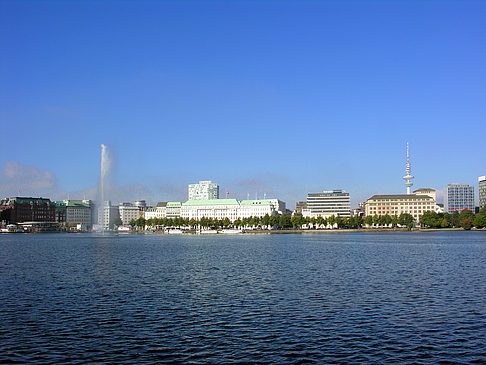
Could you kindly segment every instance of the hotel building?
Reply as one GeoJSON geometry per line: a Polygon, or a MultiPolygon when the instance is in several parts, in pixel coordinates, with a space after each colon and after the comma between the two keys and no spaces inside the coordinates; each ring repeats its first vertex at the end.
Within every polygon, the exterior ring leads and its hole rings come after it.
{"type": "Polygon", "coordinates": [[[188,189],[188,200],[208,200],[219,199],[219,186],[211,181],[200,181],[199,184],[189,184],[188,189]]]}
{"type": "Polygon", "coordinates": [[[420,189],[412,194],[384,195],[375,195],[368,199],[365,204],[365,216],[382,215],[398,216],[403,213],[407,213],[413,216],[417,222],[425,211],[436,211],[435,191],[432,189],[420,189]],[[433,191],[433,193],[425,194],[422,190],[433,191]]]}
{"type": "Polygon", "coordinates": [[[455,211],[461,212],[462,210],[467,209],[473,212],[475,211],[474,194],[474,187],[467,184],[448,184],[447,189],[446,211],[451,214],[455,211]]]}
{"type": "Polygon", "coordinates": [[[56,207],[55,203],[49,200],[51,199],[26,197],[12,197],[0,201],[0,218],[10,224],[14,224],[26,222],[55,222],[56,218],[56,207]]]}
{"type": "Polygon", "coordinates": [[[190,200],[182,204],[181,211],[181,218],[194,219],[198,220],[204,217],[207,218],[211,218],[222,219],[227,218],[231,221],[238,219],[257,216],[258,217],[262,217],[266,215],[277,215],[278,211],[275,209],[275,205],[269,200],[247,200],[239,201],[235,199],[214,199],[210,200],[190,200]]]}
{"type": "Polygon", "coordinates": [[[342,190],[334,190],[330,191],[324,191],[320,193],[308,193],[306,204],[306,208],[302,208],[302,215],[305,217],[317,217],[321,216],[325,218],[332,216],[349,217],[351,216],[350,201],[350,194],[342,190]]]}

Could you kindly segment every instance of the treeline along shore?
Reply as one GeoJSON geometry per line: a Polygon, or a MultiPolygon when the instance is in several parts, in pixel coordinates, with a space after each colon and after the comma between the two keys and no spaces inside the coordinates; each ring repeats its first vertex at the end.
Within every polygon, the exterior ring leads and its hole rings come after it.
{"type": "Polygon", "coordinates": [[[147,230],[156,231],[172,228],[191,230],[210,229],[239,229],[249,231],[301,231],[344,230],[349,231],[354,230],[359,231],[364,229],[383,230],[444,229],[460,229],[469,230],[473,228],[482,229],[486,227],[486,207],[482,207],[478,214],[465,210],[451,214],[447,213],[425,212],[416,224],[412,215],[404,213],[399,216],[381,215],[368,216],[364,217],[359,216],[343,217],[335,216],[325,217],[304,217],[299,215],[291,216],[283,215],[243,218],[232,221],[228,218],[220,219],[211,218],[191,219],[178,217],[174,218],[154,218],[146,220],[142,218],[130,221],[130,225],[139,231],[147,230]]]}

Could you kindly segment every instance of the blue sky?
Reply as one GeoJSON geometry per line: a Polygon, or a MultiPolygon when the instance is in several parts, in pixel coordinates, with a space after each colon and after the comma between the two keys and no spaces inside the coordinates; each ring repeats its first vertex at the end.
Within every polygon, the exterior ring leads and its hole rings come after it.
{"type": "Polygon", "coordinates": [[[485,142],[486,130],[486,2],[482,1],[368,1],[174,1],[170,2],[116,1],[0,1],[0,119],[1,129],[0,160],[0,196],[33,194],[58,198],[93,196],[99,178],[100,143],[108,144],[117,162],[113,180],[121,200],[144,198],[151,202],[186,199],[187,184],[212,179],[236,198],[276,196],[293,208],[295,201],[306,199],[306,193],[339,188],[350,192],[353,206],[377,193],[403,193],[406,141],[410,142],[414,188],[429,187],[440,189],[453,182],[477,184],[477,177],[486,174],[485,142]]]}

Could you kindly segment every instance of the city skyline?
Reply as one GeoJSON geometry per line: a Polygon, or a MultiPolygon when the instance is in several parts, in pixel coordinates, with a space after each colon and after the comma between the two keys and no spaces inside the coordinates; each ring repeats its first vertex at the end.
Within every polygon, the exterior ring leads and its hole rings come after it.
{"type": "Polygon", "coordinates": [[[4,127],[0,153],[0,191],[3,197],[20,195],[49,196],[56,199],[94,198],[99,180],[99,146],[102,142],[112,148],[116,162],[113,181],[121,200],[183,200],[189,183],[212,179],[234,199],[266,195],[284,200],[291,208],[308,193],[340,188],[350,192],[352,207],[376,194],[403,194],[404,145],[409,141],[415,188],[445,189],[450,183],[466,183],[478,188],[477,177],[486,174],[483,143],[486,131],[484,95],[486,51],[483,46],[486,29],[483,19],[486,7],[482,2],[453,3],[435,2],[354,3],[274,2],[221,4],[216,2],[116,3],[89,3],[1,2],[0,18],[2,54],[0,58],[0,121],[4,127]]]}

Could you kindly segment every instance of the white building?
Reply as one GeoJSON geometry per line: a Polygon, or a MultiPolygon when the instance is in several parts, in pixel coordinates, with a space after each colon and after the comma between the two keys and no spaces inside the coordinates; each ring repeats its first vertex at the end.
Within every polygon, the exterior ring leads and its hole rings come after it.
{"type": "Polygon", "coordinates": [[[317,217],[321,216],[325,218],[332,216],[349,217],[351,216],[350,201],[350,194],[342,190],[334,190],[330,191],[324,191],[321,193],[308,193],[306,208],[301,210],[304,217],[317,217]]]}
{"type": "Polygon", "coordinates": [[[101,210],[100,211],[98,215],[98,224],[104,228],[105,229],[109,229],[116,219],[120,217],[119,214],[119,210],[118,206],[111,205],[111,201],[104,201],[103,207],[99,209],[101,210]]]}
{"type": "Polygon", "coordinates": [[[267,200],[271,203],[275,211],[279,214],[287,214],[286,203],[277,199],[265,199],[267,200]]]}
{"type": "Polygon", "coordinates": [[[181,217],[181,211],[182,203],[180,202],[167,202],[166,209],[166,217],[169,218],[176,218],[181,217]]]}
{"type": "Polygon", "coordinates": [[[188,189],[188,200],[208,200],[219,199],[219,186],[211,181],[200,181],[199,184],[189,184],[188,189]]]}
{"type": "Polygon", "coordinates": [[[119,216],[121,220],[123,225],[129,225],[132,220],[137,220],[141,215],[141,210],[139,206],[136,206],[130,203],[123,203],[118,207],[119,209],[119,216]]]}
{"type": "Polygon", "coordinates": [[[161,218],[165,218],[167,215],[167,202],[159,202],[156,207],[152,207],[146,208],[145,215],[144,217],[146,220],[155,218],[159,219],[161,218]]]}
{"type": "Polygon", "coordinates": [[[266,215],[274,215],[278,214],[273,205],[269,200],[248,200],[238,201],[235,199],[214,199],[210,200],[190,200],[182,204],[181,211],[182,218],[193,219],[198,220],[204,217],[207,218],[211,218],[222,219],[227,218],[231,221],[244,218],[253,217],[262,217],[266,215]]]}

